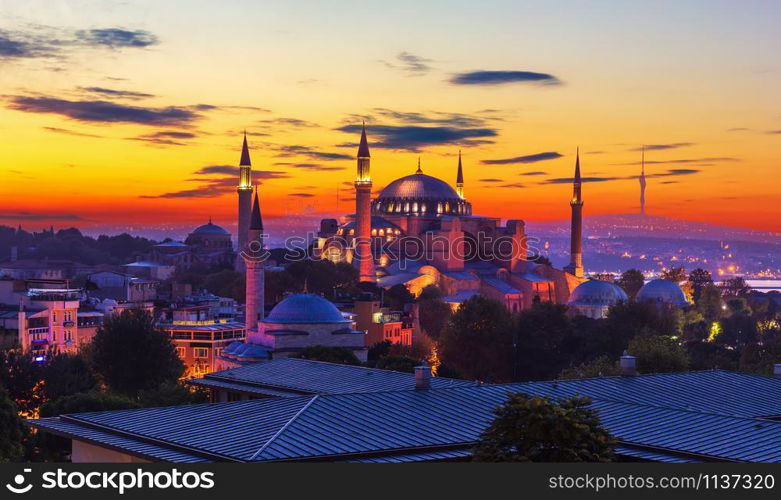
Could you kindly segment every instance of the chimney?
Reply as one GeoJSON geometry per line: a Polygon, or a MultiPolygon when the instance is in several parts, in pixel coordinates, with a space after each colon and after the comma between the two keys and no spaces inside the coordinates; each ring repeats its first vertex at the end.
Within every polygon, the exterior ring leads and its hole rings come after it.
{"type": "Polygon", "coordinates": [[[625,350],[624,353],[620,358],[620,376],[637,376],[636,363],[636,357],[628,355],[628,354],[625,350]]]}
{"type": "Polygon", "coordinates": [[[781,363],[776,363],[775,365],[774,363],[773,376],[776,378],[781,378],[781,363]]]}
{"type": "Polygon", "coordinates": [[[425,365],[421,366],[415,366],[415,390],[426,390],[431,388],[431,370],[430,366],[425,365]]]}

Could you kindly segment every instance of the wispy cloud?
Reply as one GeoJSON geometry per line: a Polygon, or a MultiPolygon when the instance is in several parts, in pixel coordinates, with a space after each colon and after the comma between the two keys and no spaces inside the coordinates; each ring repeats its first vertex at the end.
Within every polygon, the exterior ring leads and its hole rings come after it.
{"type": "Polygon", "coordinates": [[[45,96],[22,96],[18,95],[7,97],[10,109],[31,113],[44,113],[60,115],[75,120],[83,122],[133,123],[146,125],[167,126],[184,126],[202,118],[202,112],[215,108],[209,105],[199,105],[179,107],[171,106],[162,108],[134,106],[101,100],[71,100],[45,96]]]}
{"type": "Polygon", "coordinates": [[[540,153],[509,158],[499,159],[480,160],[482,164],[491,165],[518,164],[524,164],[533,163],[555,159],[562,157],[561,153],[555,152],[544,152],[540,153]]]}
{"type": "MultiPolygon", "coordinates": [[[[649,144],[644,146],[646,151],[665,150],[675,149],[692,146],[695,144],[691,142],[677,142],[679,143],[655,144],[649,144]]],[[[640,147],[632,148],[631,151],[640,151],[644,148],[641,145],[640,147]]]]}
{"type": "Polygon", "coordinates": [[[277,157],[284,157],[303,156],[314,159],[321,160],[344,160],[353,159],[353,156],[341,153],[336,153],[317,150],[307,146],[295,145],[278,145],[272,146],[277,152],[277,157]]]}
{"type": "Polygon", "coordinates": [[[159,145],[167,145],[182,146],[186,144],[182,141],[197,137],[196,133],[181,131],[159,131],[152,133],[130,138],[127,139],[132,140],[141,141],[159,145]]]}
{"type": "Polygon", "coordinates": [[[562,84],[560,80],[551,74],[526,71],[490,71],[481,70],[455,74],[450,80],[451,83],[459,85],[496,85],[512,83],[531,83],[541,85],[557,85],[562,84]]]}
{"type": "MultiPolygon", "coordinates": [[[[238,179],[238,167],[227,165],[208,165],[200,168],[193,173],[196,177],[187,180],[201,185],[193,188],[153,195],[142,195],[141,198],[161,198],[166,199],[189,198],[212,198],[235,192],[238,179]]],[[[252,170],[253,181],[288,178],[290,177],[287,173],[278,171],[252,170]]]]}
{"type": "Polygon", "coordinates": [[[536,176],[547,175],[547,172],[543,171],[532,171],[528,172],[522,172],[517,175],[521,176],[536,176]]]}
{"type": "Polygon", "coordinates": [[[389,62],[384,60],[379,61],[390,68],[400,70],[410,76],[421,76],[426,74],[432,70],[431,66],[427,63],[434,62],[430,59],[427,59],[409,52],[403,51],[396,55],[395,62],[389,62]]]}
{"type": "Polygon", "coordinates": [[[23,212],[17,212],[15,213],[0,213],[0,220],[27,221],[53,220],[68,221],[82,221],[86,220],[82,216],[74,214],[64,214],[60,213],[52,214],[46,214],[23,212]]]}
{"type": "MultiPolygon", "coordinates": [[[[659,172],[650,174],[646,174],[646,178],[657,178],[681,176],[696,174],[701,171],[697,169],[670,169],[665,172],[659,172]]],[[[605,182],[623,180],[636,180],[637,176],[634,175],[630,176],[604,176],[582,177],[581,181],[585,183],[601,182],[605,182]]],[[[539,184],[566,184],[574,182],[572,177],[565,177],[563,178],[551,178],[540,182],[539,184]]]]}
{"type": "Polygon", "coordinates": [[[152,94],[134,91],[113,89],[109,88],[92,86],[94,87],[78,87],[78,90],[88,93],[101,95],[119,99],[124,98],[134,100],[153,97],[155,96],[152,94]]]}
{"type": "Polygon", "coordinates": [[[133,30],[115,27],[74,30],[37,25],[24,30],[0,30],[0,58],[5,60],[29,58],[51,58],[62,59],[67,55],[67,51],[72,50],[95,48],[112,49],[141,49],[156,45],[159,41],[156,35],[146,30],[133,30]]]}
{"type": "MultiPolygon", "coordinates": [[[[444,125],[458,127],[478,127],[485,126],[489,120],[485,117],[470,115],[462,113],[442,112],[430,112],[426,114],[418,112],[406,112],[382,108],[373,108],[370,121],[375,121],[375,115],[380,118],[405,124],[431,124],[444,125]]],[[[500,120],[500,118],[492,118],[495,120],[500,120]]]]}
{"type": "Polygon", "coordinates": [[[74,136],[94,138],[99,138],[103,136],[93,134],[80,132],[62,128],[56,127],[47,127],[42,128],[50,132],[74,136]]]}
{"type": "MultiPolygon", "coordinates": [[[[421,147],[448,144],[466,146],[473,146],[481,144],[492,143],[497,131],[491,128],[460,128],[444,126],[426,127],[420,126],[372,125],[367,131],[371,137],[371,147],[413,151],[418,151],[421,147]]],[[[355,135],[360,134],[361,124],[340,126],[337,130],[355,135]]],[[[350,143],[342,145],[348,147],[355,145],[350,143]]]]}

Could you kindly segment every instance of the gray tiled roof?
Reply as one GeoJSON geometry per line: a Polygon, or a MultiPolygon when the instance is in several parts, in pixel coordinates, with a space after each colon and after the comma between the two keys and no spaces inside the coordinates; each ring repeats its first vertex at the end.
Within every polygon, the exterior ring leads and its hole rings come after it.
{"type": "MultiPolygon", "coordinates": [[[[640,459],[666,461],[748,461],[781,462],[781,422],[756,417],[778,415],[781,398],[781,379],[718,371],[583,380],[496,385],[470,385],[439,389],[318,395],[165,408],[112,411],[59,417],[75,426],[59,433],[80,439],[94,438],[93,429],[99,425],[101,431],[136,440],[139,446],[152,440],[156,446],[166,446],[178,452],[219,460],[258,461],[298,460],[375,461],[429,460],[458,457],[467,453],[494,416],[492,412],[512,391],[536,395],[564,396],[577,393],[589,395],[603,423],[619,441],[618,453],[640,459]]],[[[52,420],[27,421],[36,427],[57,432],[52,420]]]]}
{"type": "MultiPolygon", "coordinates": [[[[201,386],[228,389],[243,392],[256,392],[265,393],[269,389],[273,389],[282,395],[286,390],[288,395],[391,391],[392,390],[414,390],[414,374],[400,372],[293,358],[281,358],[266,362],[262,362],[208,374],[202,378],[189,381],[189,383],[201,386]]],[[[434,377],[431,382],[434,388],[468,385],[475,385],[472,381],[434,377]]]]}

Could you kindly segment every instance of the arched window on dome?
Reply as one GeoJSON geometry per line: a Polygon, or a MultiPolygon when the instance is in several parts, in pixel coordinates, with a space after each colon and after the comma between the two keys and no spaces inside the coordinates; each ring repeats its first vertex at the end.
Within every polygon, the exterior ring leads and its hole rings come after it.
{"type": "Polygon", "coordinates": [[[416,213],[418,212],[418,209],[419,207],[417,202],[413,202],[413,206],[412,211],[416,213]]]}
{"type": "Polygon", "coordinates": [[[405,212],[409,212],[410,210],[410,206],[409,202],[406,202],[404,206],[404,210],[405,212]]]}
{"type": "Polygon", "coordinates": [[[378,229],[380,230],[376,233],[380,236],[385,236],[385,232],[384,229],[378,229]]]}
{"type": "Polygon", "coordinates": [[[425,203],[422,203],[421,206],[421,213],[426,213],[427,207],[425,203]]]}
{"type": "Polygon", "coordinates": [[[377,234],[377,230],[376,229],[372,229],[371,231],[371,235],[374,236],[378,235],[377,234]]]}
{"type": "Polygon", "coordinates": [[[449,202],[445,202],[445,207],[444,209],[446,213],[449,213],[450,211],[450,206],[449,202]]]}
{"type": "Polygon", "coordinates": [[[440,214],[442,213],[443,209],[442,203],[440,201],[437,205],[437,213],[440,214]]]}

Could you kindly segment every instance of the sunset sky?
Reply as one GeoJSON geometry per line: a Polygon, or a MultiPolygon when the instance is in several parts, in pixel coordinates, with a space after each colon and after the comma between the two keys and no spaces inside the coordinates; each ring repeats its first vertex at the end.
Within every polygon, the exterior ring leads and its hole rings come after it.
{"type": "Polygon", "coordinates": [[[358,124],[365,118],[372,152],[372,172],[376,188],[414,171],[419,156],[424,172],[454,183],[458,150],[463,154],[467,195],[477,214],[540,221],[567,218],[575,151],[580,146],[586,215],[637,212],[640,145],[646,143],[647,210],[650,214],[781,232],[779,173],[781,162],[781,2],[775,1],[403,1],[0,1],[0,224],[37,228],[70,226],[128,229],[191,227],[209,219],[234,231],[241,133],[246,129],[266,220],[301,212],[318,217],[351,212],[358,124]]]}

